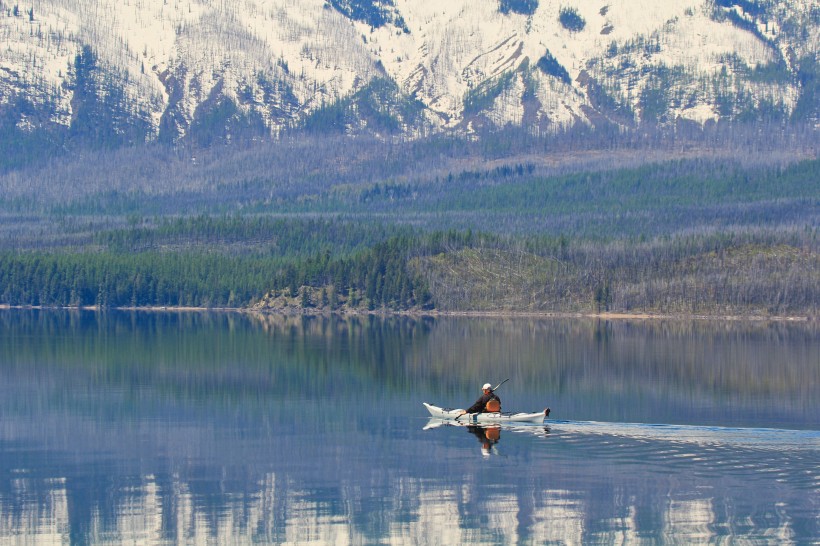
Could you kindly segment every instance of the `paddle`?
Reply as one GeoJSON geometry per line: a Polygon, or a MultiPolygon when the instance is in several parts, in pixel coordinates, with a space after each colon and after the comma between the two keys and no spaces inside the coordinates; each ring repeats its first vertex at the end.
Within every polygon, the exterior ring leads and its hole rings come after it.
{"type": "MultiPolygon", "coordinates": [[[[494,392],[501,386],[508,381],[509,381],[509,377],[501,382],[494,388],[491,390],[494,392]]],[[[455,420],[458,421],[462,415],[468,414],[466,412],[456,417],[455,420]]]]}
{"type": "Polygon", "coordinates": [[[506,382],[509,381],[509,378],[507,378],[500,383],[493,389],[491,390],[495,391],[496,390],[502,385],[506,382]]]}

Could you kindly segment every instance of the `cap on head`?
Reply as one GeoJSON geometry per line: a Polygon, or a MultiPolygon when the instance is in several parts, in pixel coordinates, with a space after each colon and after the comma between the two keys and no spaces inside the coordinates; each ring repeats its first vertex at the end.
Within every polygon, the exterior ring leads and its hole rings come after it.
{"type": "Polygon", "coordinates": [[[482,390],[491,390],[492,388],[491,384],[487,383],[485,383],[482,388],[482,390]]]}

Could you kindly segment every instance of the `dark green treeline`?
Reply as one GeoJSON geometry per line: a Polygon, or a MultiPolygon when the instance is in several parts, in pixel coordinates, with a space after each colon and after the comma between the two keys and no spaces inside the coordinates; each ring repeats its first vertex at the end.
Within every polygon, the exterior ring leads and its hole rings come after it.
{"type": "Polygon", "coordinates": [[[112,240],[108,248],[78,252],[10,251],[0,252],[0,303],[8,305],[130,307],[157,306],[244,307],[260,304],[266,308],[404,310],[582,312],[655,312],[721,314],[817,315],[820,301],[820,253],[817,230],[807,229],[690,235],[643,240],[592,241],[578,238],[543,236],[525,238],[451,231],[426,233],[352,227],[344,220],[314,222],[299,220],[263,245],[241,248],[224,243],[241,227],[236,218],[187,220],[147,236],[144,227],[98,235],[97,241],[112,240]],[[203,242],[180,250],[166,244],[180,235],[203,242]],[[368,236],[347,238],[357,230],[368,236]],[[298,240],[315,236],[316,244],[298,240]]]}
{"type": "MultiPolygon", "coordinates": [[[[353,295],[357,305],[369,309],[381,308],[402,309],[431,306],[431,299],[421,276],[407,267],[414,255],[440,252],[445,244],[463,245],[467,236],[434,234],[421,237],[404,228],[385,228],[379,225],[339,220],[284,220],[198,217],[163,221],[155,227],[136,226],[102,232],[94,235],[92,244],[80,251],[11,250],[0,252],[0,303],[17,306],[70,306],[129,307],[158,306],[240,307],[252,305],[270,291],[278,291],[295,298],[307,287],[326,288],[329,293],[327,304],[335,297],[353,295]]],[[[309,308],[314,303],[303,297],[299,305],[309,308]]]]}

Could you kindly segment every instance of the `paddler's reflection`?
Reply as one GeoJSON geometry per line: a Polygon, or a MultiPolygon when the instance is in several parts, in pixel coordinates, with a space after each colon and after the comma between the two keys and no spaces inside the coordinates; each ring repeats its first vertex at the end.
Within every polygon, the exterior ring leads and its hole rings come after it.
{"type": "Polygon", "coordinates": [[[499,426],[480,426],[471,425],[467,426],[467,431],[476,436],[476,437],[482,445],[482,455],[489,456],[492,450],[493,446],[499,442],[501,427],[499,426]]]}

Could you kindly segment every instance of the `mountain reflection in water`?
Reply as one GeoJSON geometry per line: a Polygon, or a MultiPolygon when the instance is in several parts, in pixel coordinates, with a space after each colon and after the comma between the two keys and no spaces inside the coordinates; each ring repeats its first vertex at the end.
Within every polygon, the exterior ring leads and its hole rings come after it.
{"type": "Polygon", "coordinates": [[[820,503],[820,365],[820,337],[814,324],[674,321],[616,322],[577,320],[256,317],[216,313],[115,313],[0,311],[0,541],[77,542],[459,543],[652,541],[657,542],[771,541],[805,543],[820,535],[817,507],[820,503]],[[523,411],[550,405],[553,418],[544,425],[472,427],[433,423],[421,403],[423,399],[458,408],[475,399],[483,382],[512,378],[503,388],[505,409],[523,411]]]}

